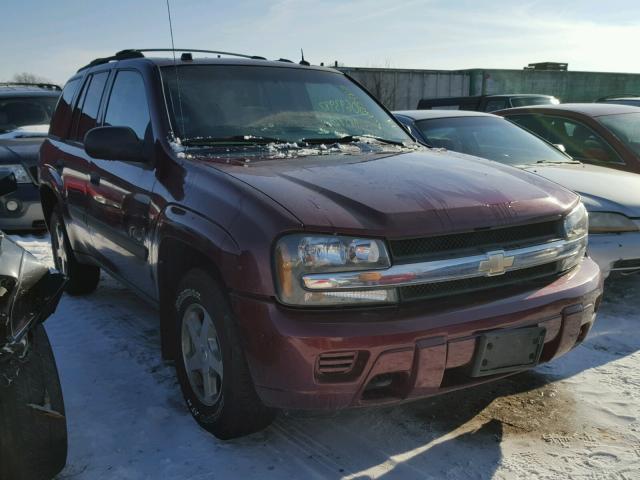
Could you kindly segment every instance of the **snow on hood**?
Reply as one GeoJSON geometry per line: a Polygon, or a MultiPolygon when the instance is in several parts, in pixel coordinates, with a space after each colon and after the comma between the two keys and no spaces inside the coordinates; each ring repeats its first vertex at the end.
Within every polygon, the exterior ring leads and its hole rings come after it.
{"type": "Polygon", "coordinates": [[[438,150],[422,149],[414,151],[345,155],[341,153],[251,162],[248,167],[236,153],[225,162],[222,158],[197,157],[202,161],[235,177],[262,192],[287,209],[305,225],[372,232],[387,235],[415,236],[527,222],[562,215],[578,198],[567,190],[538,176],[489,161],[438,150]]]}
{"type": "Polygon", "coordinates": [[[597,211],[618,212],[632,218],[640,218],[640,175],[588,164],[576,163],[568,163],[564,164],[541,164],[529,166],[524,169],[544,177],[580,194],[589,211],[597,211]]]}

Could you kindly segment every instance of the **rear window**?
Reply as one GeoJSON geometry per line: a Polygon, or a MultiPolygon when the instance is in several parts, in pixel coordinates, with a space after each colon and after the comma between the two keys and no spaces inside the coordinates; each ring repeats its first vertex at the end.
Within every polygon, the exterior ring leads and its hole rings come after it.
{"type": "Polygon", "coordinates": [[[429,119],[415,122],[431,146],[464,153],[512,165],[534,164],[538,162],[555,162],[562,163],[571,161],[571,159],[537,137],[501,118],[480,116],[476,117],[458,117],[435,119],[429,119]]]}
{"type": "Polygon", "coordinates": [[[58,97],[52,96],[30,96],[27,95],[18,97],[0,97],[0,133],[8,132],[16,129],[20,127],[40,125],[48,125],[54,112],[58,97]]]}
{"type": "Polygon", "coordinates": [[[50,133],[55,136],[60,137],[65,137],[68,131],[72,113],[72,103],[74,96],[78,89],[80,84],[80,78],[76,78],[69,81],[64,87],[56,109],[52,119],[50,133]]]}
{"type": "Polygon", "coordinates": [[[511,97],[511,103],[512,107],[521,107],[535,105],[540,105],[557,104],[560,102],[554,97],[511,97]]]}

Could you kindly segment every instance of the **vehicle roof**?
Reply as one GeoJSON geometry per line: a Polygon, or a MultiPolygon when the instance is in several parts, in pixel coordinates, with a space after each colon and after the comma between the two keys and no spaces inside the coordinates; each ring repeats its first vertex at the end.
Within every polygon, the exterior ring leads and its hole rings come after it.
{"type": "Polygon", "coordinates": [[[544,112],[548,113],[555,111],[560,112],[564,111],[569,112],[574,112],[592,117],[617,114],[640,112],[640,107],[610,103],[565,103],[567,104],[549,105],[538,105],[512,108],[500,110],[498,114],[511,114],[527,112],[527,113],[544,112]]]}
{"type": "Polygon", "coordinates": [[[446,109],[439,110],[437,109],[428,109],[424,110],[411,110],[393,111],[393,115],[402,115],[417,121],[428,119],[461,117],[497,117],[495,115],[488,113],[477,111],[456,110],[446,109]]]}
{"type": "Polygon", "coordinates": [[[40,86],[36,84],[32,85],[4,84],[0,84],[0,97],[6,98],[7,97],[41,96],[48,97],[58,97],[62,92],[58,89],[53,89],[53,86],[40,86]]]}
{"type": "Polygon", "coordinates": [[[636,96],[623,96],[621,97],[608,97],[599,101],[600,102],[605,103],[609,101],[622,100],[629,100],[640,101],[640,97],[636,96]]]}
{"type": "Polygon", "coordinates": [[[537,98],[542,97],[546,98],[550,98],[554,97],[552,95],[540,94],[525,94],[513,93],[511,94],[488,94],[483,96],[488,97],[528,97],[537,98]]]}

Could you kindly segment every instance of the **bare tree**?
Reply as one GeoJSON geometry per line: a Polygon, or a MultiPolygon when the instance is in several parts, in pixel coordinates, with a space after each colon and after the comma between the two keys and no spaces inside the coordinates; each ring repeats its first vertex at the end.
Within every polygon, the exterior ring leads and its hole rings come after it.
{"type": "Polygon", "coordinates": [[[51,81],[45,77],[37,75],[32,73],[26,72],[21,72],[23,73],[18,73],[13,76],[12,81],[19,83],[51,83],[51,81]]]}

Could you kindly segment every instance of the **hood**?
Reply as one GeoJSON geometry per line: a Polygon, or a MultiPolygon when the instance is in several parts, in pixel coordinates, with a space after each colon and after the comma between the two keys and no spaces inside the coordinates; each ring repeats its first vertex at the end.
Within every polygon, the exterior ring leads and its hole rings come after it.
{"type": "Polygon", "coordinates": [[[47,268],[32,255],[6,237],[0,231],[0,361],[3,354],[11,353],[11,346],[19,342],[25,333],[32,325],[44,321],[54,310],[60,298],[65,281],[61,274],[47,268]]]}
{"type": "Polygon", "coordinates": [[[33,167],[37,166],[38,156],[40,147],[44,139],[42,138],[26,138],[24,139],[0,140],[0,163],[16,163],[17,161],[22,163],[28,167],[33,167]]]}
{"type": "Polygon", "coordinates": [[[48,133],[49,129],[49,124],[43,125],[32,125],[22,126],[8,132],[0,134],[0,140],[7,139],[30,138],[34,137],[41,138],[46,137],[48,133]]]}
{"type": "Polygon", "coordinates": [[[621,213],[631,218],[640,218],[640,175],[594,165],[584,164],[568,164],[542,164],[526,167],[525,170],[539,175],[555,182],[581,195],[585,204],[590,211],[601,211],[621,213]]]}
{"type": "Polygon", "coordinates": [[[427,149],[403,153],[377,153],[356,155],[332,154],[282,159],[261,160],[254,158],[243,163],[234,158],[197,158],[207,164],[229,174],[267,195],[292,213],[306,228],[347,233],[365,232],[372,235],[400,237],[430,235],[518,224],[559,216],[577,201],[575,194],[538,176],[516,169],[466,155],[427,149]]]}

